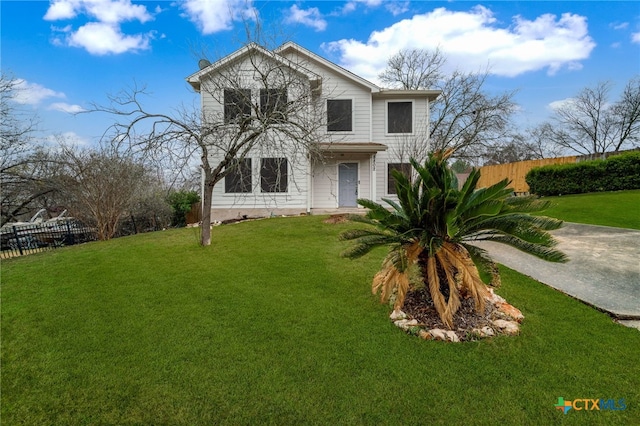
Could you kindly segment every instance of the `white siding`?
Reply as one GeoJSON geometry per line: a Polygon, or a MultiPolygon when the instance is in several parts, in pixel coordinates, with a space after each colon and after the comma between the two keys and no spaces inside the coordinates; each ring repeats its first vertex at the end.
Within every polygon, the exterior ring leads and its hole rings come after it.
{"type": "MultiPolygon", "coordinates": [[[[321,98],[327,99],[353,99],[353,132],[327,132],[327,137],[334,141],[345,142],[371,142],[371,90],[364,86],[348,79],[322,64],[294,57],[289,55],[290,59],[322,77],[322,91],[321,98]]],[[[326,109],[326,100],[324,106],[326,109]]]]}
{"type": "MultiPolygon", "coordinates": [[[[378,153],[376,160],[376,186],[377,190],[376,201],[382,202],[381,198],[385,197],[396,200],[396,196],[392,194],[387,194],[388,163],[408,163],[410,157],[414,157],[427,151],[428,137],[428,100],[424,98],[417,99],[399,98],[395,99],[374,99],[373,104],[373,141],[379,143],[383,143],[389,147],[386,151],[378,153]],[[386,109],[387,101],[406,101],[411,99],[414,105],[413,118],[413,135],[395,135],[387,133],[386,109]]],[[[418,157],[419,161],[424,159],[418,157]]]]}
{"type": "Polygon", "coordinates": [[[307,200],[306,195],[308,180],[308,161],[304,155],[297,155],[293,153],[267,153],[256,150],[246,157],[252,159],[252,190],[248,193],[225,193],[225,183],[224,179],[217,183],[213,192],[212,208],[265,208],[277,210],[279,208],[298,208],[306,211],[307,200]],[[260,170],[261,158],[269,158],[272,157],[285,157],[289,160],[288,169],[288,191],[284,193],[262,193],[260,185],[260,170]]]}
{"type": "Polygon", "coordinates": [[[358,198],[372,198],[371,187],[371,166],[370,155],[366,154],[346,154],[342,155],[338,154],[330,157],[326,157],[323,162],[317,162],[313,164],[312,169],[313,195],[312,204],[312,208],[331,209],[338,207],[338,165],[341,163],[358,163],[358,198]]]}
{"type": "MultiPolygon", "coordinates": [[[[326,127],[321,131],[320,138],[322,142],[359,143],[378,143],[386,145],[389,149],[376,153],[375,172],[373,176],[372,154],[361,153],[327,154],[323,161],[316,162],[310,167],[305,153],[293,150],[293,146],[282,148],[275,145],[271,149],[255,148],[248,157],[252,159],[252,192],[240,194],[224,194],[224,180],[215,185],[212,209],[261,209],[274,210],[295,209],[306,211],[307,207],[331,209],[338,207],[338,163],[343,162],[355,162],[359,163],[358,176],[358,197],[372,199],[381,202],[381,197],[387,197],[387,163],[408,162],[410,150],[405,149],[407,144],[424,146],[427,142],[428,100],[423,97],[415,99],[404,97],[394,97],[390,94],[379,94],[372,97],[371,88],[364,82],[348,77],[348,73],[342,72],[306,56],[295,57],[291,52],[288,59],[322,77],[321,100],[326,109],[326,99],[352,99],[353,130],[349,132],[327,132],[326,127]],[[284,193],[262,193],[260,187],[260,158],[285,157],[289,159],[288,174],[288,191],[284,193]],[[409,135],[391,135],[386,132],[387,127],[386,106],[388,101],[413,101],[413,133],[409,135]],[[372,175],[376,182],[372,185],[372,175]],[[312,191],[309,198],[308,189],[312,191]]],[[[207,116],[214,116],[218,121],[223,119],[223,93],[207,93],[206,81],[202,81],[202,106],[207,116]]],[[[233,86],[252,89],[253,102],[259,102],[259,89],[254,76],[237,71],[239,81],[233,86]]],[[[216,153],[211,153],[212,164],[216,164],[216,153]]],[[[291,97],[296,95],[288,88],[291,97]]]]}

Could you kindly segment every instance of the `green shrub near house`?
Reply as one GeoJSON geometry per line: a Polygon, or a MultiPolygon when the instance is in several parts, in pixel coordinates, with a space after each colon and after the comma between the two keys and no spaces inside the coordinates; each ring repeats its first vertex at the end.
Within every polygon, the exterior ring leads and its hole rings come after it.
{"type": "Polygon", "coordinates": [[[186,215],[191,209],[194,203],[200,202],[200,195],[195,191],[180,190],[171,192],[167,198],[168,201],[172,208],[173,212],[171,223],[172,226],[182,227],[187,225],[186,215]]]}
{"type": "Polygon", "coordinates": [[[633,152],[611,157],[606,160],[597,160],[581,162],[573,164],[551,165],[535,168],[529,171],[525,178],[531,193],[543,196],[575,194],[594,192],[640,189],[640,152],[633,152]]]}

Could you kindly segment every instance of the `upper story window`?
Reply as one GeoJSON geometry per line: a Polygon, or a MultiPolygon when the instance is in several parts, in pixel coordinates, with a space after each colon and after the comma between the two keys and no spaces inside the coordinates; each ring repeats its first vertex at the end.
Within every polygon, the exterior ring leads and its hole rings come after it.
{"type": "Polygon", "coordinates": [[[244,158],[244,159],[236,161],[230,173],[225,176],[225,193],[247,193],[252,192],[251,158],[244,158]]]}
{"type": "Polygon", "coordinates": [[[276,88],[274,89],[260,89],[260,109],[265,119],[271,119],[277,121],[286,121],[287,93],[286,88],[276,88]]]}
{"type": "Polygon", "coordinates": [[[238,123],[244,118],[251,116],[251,89],[224,89],[224,123],[238,123]]]}
{"type": "Polygon", "coordinates": [[[263,158],[261,161],[261,169],[260,173],[261,179],[261,192],[287,192],[288,186],[288,163],[286,158],[263,158]]]}
{"type": "Polygon", "coordinates": [[[352,99],[331,99],[327,101],[327,131],[331,132],[346,131],[353,131],[352,106],[352,99]]]}
{"type": "Polygon", "coordinates": [[[390,134],[409,133],[413,133],[413,101],[400,101],[396,102],[389,101],[387,104],[387,133],[390,134]]]}

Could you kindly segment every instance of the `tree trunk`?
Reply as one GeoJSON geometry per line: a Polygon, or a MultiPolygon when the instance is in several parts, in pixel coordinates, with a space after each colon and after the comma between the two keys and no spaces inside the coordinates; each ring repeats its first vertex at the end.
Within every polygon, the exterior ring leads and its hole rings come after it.
{"type": "Polygon", "coordinates": [[[202,210],[201,233],[201,246],[211,246],[211,215],[212,195],[214,184],[210,184],[206,179],[204,187],[204,191],[202,203],[202,210]]]}

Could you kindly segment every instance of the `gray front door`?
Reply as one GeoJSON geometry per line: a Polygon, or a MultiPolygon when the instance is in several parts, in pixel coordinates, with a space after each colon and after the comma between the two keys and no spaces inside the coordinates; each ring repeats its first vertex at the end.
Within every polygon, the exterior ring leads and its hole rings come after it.
{"type": "Polygon", "coordinates": [[[339,207],[357,207],[358,172],[358,163],[340,163],[339,166],[338,180],[339,192],[339,198],[338,203],[339,207]]]}

